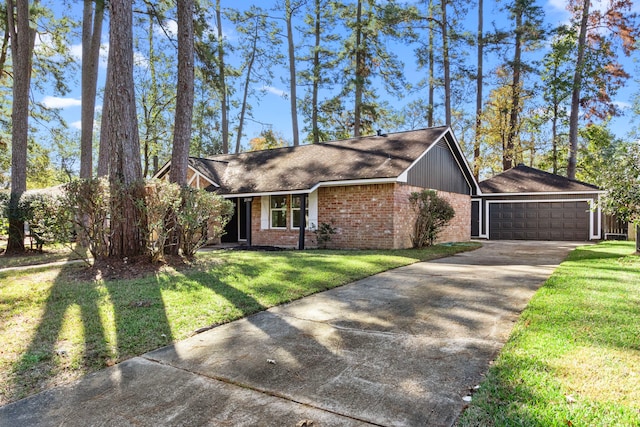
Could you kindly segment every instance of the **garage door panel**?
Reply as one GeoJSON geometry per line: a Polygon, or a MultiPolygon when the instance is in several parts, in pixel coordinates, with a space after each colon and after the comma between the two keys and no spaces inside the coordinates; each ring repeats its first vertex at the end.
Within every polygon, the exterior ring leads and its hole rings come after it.
{"type": "Polygon", "coordinates": [[[490,203],[489,208],[489,238],[501,240],[551,240],[584,241],[589,239],[589,221],[590,217],[587,202],[577,202],[548,202],[490,203]]]}

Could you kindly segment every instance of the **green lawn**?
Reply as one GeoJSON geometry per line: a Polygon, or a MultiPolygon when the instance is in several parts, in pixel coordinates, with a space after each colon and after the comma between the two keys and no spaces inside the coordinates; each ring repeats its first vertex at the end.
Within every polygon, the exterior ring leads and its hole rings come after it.
{"type": "Polygon", "coordinates": [[[140,278],[127,280],[94,280],[80,279],[86,271],[85,266],[42,267],[20,272],[0,272],[0,405],[77,378],[82,375],[187,337],[199,329],[233,320],[300,297],[331,288],[386,270],[418,261],[436,258],[479,247],[475,242],[440,246],[420,250],[376,251],[335,251],[323,250],[266,252],[218,251],[199,254],[196,265],[175,270],[167,268],[140,278]]]}
{"type": "Polygon", "coordinates": [[[572,252],[534,297],[515,326],[512,335],[488,373],[479,390],[473,396],[473,401],[458,421],[459,426],[640,426],[640,256],[633,256],[634,246],[633,242],[606,242],[598,245],[581,247],[572,252]]]}
{"type": "Polygon", "coordinates": [[[28,249],[28,251],[25,255],[16,257],[14,256],[6,256],[2,253],[6,247],[6,240],[0,240],[0,269],[12,267],[16,267],[30,265],[36,265],[60,261],[73,260],[82,259],[85,254],[86,250],[81,253],[74,253],[68,246],[62,245],[46,245],[44,251],[41,253],[33,249],[28,249]]]}

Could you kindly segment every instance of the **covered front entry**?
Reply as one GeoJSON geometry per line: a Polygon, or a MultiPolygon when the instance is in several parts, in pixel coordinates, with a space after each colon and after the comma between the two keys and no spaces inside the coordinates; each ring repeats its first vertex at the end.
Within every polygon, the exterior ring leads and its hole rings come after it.
{"type": "Polygon", "coordinates": [[[489,202],[489,239],[504,240],[548,240],[571,241],[587,241],[590,237],[590,215],[589,206],[586,201],[563,201],[543,202],[539,201],[505,202],[489,202]]]}
{"type": "Polygon", "coordinates": [[[225,233],[220,240],[224,243],[230,243],[247,242],[248,238],[248,223],[247,219],[250,218],[249,211],[251,204],[251,199],[241,198],[233,198],[229,200],[234,204],[234,214],[228,223],[225,228],[225,233]]]}

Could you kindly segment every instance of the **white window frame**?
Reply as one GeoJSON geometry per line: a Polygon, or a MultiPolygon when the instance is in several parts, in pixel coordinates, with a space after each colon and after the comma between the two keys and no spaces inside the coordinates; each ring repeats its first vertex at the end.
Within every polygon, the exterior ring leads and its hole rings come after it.
{"type": "MultiPolygon", "coordinates": [[[[298,227],[294,226],[294,219],[299,217],[300,206],[294,208],[293,198],[302,198],[302,195],[291,195],[290,198],[291,204],[290,202],[291,228],[293,230],[299,230],[299,225],[298,227]]],[[[310,218],[309,199],[308,195],[304,194],[307,198],[305,205],[305,229],[308,230],[310,229],[310,218]]]]}
{"type": "Polygon", "coordinates": [[[273,195],[269,197],[269,224],[271,229],[287,229],[287,207],[289,200],[289,195],[273,195]],[[274,226],[273,221],[273,213],[277,211],[284,212],[285,222],[284,226],[274,226]],[[273,207],[272,200],[275,197],[284,197],[285,202],[283,207],[275,208],[273,207]]]}

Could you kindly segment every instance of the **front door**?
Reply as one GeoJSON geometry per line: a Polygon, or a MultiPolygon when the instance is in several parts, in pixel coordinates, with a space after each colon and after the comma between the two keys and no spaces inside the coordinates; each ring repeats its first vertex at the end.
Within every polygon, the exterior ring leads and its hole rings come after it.
{"type": "Polygon", "coordinates": [[[236,243],[242,241],[246,241],[247,237],[246,210],[246,204],[251,202],[247,202],[242,198],[232,198],[234,199],[229,199],[234,205],[232,217],[225,227],[225,233],[222,237],[221,241],[224,243],[236,243]]]}

